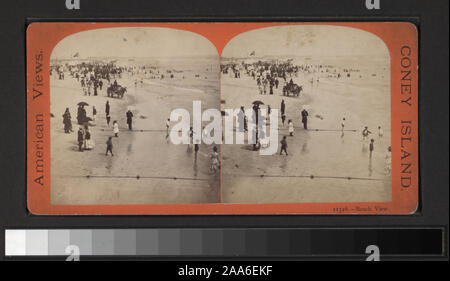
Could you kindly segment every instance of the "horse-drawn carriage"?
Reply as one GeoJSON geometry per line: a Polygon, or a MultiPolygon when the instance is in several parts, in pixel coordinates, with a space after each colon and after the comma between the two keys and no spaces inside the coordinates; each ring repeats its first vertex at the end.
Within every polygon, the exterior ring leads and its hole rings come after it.
{"type": "Polygon", "coordinates": [[[127,90],[126,87],[121,86],[119,85],[115,85],[113,84],[107,88],[107,96],[110,97],[115,98],[115,97],[119,98],[123,98],[123,97],[127,90]]]}
{"type": "Polygon", "coordinates": [[[283,96],[290,96],[290,95],[294,96],[299,97],[300,94],[303,89],[302,86],[298,85],[294,83],[289,83],[283,87],[283,96]]]}

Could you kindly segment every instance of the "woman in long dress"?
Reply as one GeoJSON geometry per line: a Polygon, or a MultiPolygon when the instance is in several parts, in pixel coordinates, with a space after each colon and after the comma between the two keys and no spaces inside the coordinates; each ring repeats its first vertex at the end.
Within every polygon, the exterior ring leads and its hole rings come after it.
{"type": "Polygon", "coordinates": [[[86,128],[85,131],[85,150],[92,150],[94,147],[94,143],[92,139],[91,134],[88,128],[86,128]]]}
{"type": "Polygon", "coordinates": [[[66,134],[72,132],[72,127],[71,116],[69,110],[69,108],[66,108],[66,109],[62,117],[63,117],[64,130],[66,134]]]}

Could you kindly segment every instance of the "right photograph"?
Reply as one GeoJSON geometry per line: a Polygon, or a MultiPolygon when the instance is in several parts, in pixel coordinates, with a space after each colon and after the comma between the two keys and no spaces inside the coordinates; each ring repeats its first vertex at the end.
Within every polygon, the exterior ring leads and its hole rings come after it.
{"type": "MultiPolygon", "coordinates": [[[[277,125],[277,151],[269,156],[260,153],[261,145],[256,137],[256,144],[224,144],[221,149],[222,189],[222,203],[268,203],[387,202],[392,201],[391,160],[391,130],[390,55],[386,44],[377,36],[369,32],[349,27],[311,24],[307,25],[290,25],[262,28],[242,33],[230,40],[223,50],[221,57],[221,107],[243,110],[260,109],[270,113],[277,112],[276,123],[273,114],[264,121],[267,128],[277,125]]],[[[244,130],[248,136],[251,132],[247,125],[251,121],[244,117],[244,128],[235,127],[235,131],[244,130]]]]}

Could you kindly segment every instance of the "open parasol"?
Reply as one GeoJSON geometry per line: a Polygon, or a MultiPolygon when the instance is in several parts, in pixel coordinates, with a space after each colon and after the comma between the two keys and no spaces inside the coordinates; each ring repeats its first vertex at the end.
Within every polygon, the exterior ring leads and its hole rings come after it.
{"type": "Polygon", "coordinates": [[[257,100],[255,101],[251,104],[258,105],[258,106],[265,103],[259,100],[257,100]]]}
{"type": "Polygon", "coordinates": [[[78,105],[81,106],[89,106],[89,104],[83,101],[81,102],[79,102],[78,105]]]}

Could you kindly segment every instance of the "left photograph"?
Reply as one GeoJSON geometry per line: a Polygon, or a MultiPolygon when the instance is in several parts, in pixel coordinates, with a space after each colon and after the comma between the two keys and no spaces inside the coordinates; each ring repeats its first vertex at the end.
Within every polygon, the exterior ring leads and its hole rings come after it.
{"type": "Polygon", "coordinates": [[[170,28],[148,27],[117,27],[83,31],[66,37],[55,46],[50,56],[50,89],[51,205],[109,205],[132,204],[195,204],[220,202],[220,171],[211,168],[211,160],[220,148],[216,145],[198,144],[175,145],[170,140],[170,131],[177,122],[170,122],[171,111],[180,108],[188,110],[192,116],[193,101],[200,101],[204,108],[220,108],[219,87],[219,58],[216,47],[207,39],[196,33],[170,28]]]}

